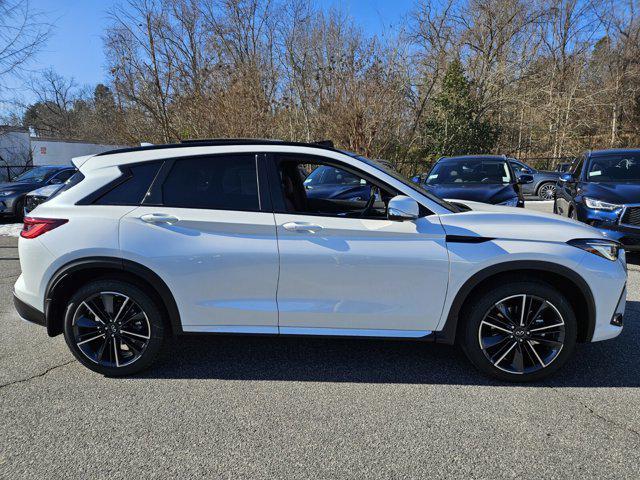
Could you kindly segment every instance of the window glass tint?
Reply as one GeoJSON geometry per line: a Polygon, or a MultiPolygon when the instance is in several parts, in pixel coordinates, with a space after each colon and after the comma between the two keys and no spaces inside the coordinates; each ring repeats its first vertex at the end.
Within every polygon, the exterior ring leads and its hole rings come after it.
{"type": "Polygon", "coordinates": [[[53,177],[54,178],[58,180],[62,183],[66,182],[75,172],[75,170],[70,169],[61,172],[53,177]]]}
{"type": "Polygon", "coordinates": [[[284,204],[287,212],[305,214],[328,216],[378,219],[386,218],[387,202],[396,194],[368,183],[365,179],[349,171],[330,165],[314,164],[292,161],[280,161],[279,169],[281,185],[284,196],[284,204]]]}
{"type": "Polygon", "coordinates": [[[510,172],[506,162],[503,160],[469,158],[463,159],[447,159],[439,161],[433,168],[429,174],[427,181],[427,185],[462,183],[469,184],[503,184],[510,183],[512,180],[510,172]]]}
{"type": "Polygon", "coordinates": [[[53,194],[48,198],[53,198],[61,193],[70,189],[81,182],[85,178],[83,174],[79,171],[69,170],[72,174],[71,176],[64,184],[60,185],[60,188],[56,190],[54,194],[53,194]]]}
{"type": "Polygon", "coordinates": [[[617,154],[591,157],[587,172],[587,180],[595,182],[640,182],[640,154],[631,153],[617,154]]]}
{"type": "Polygon", "coordinates": [[[256,165],[255,155],[251,154],[244,155],[232,155],[176,160],[162,187],[163,205],[171,207],[200,208],[226,210],[258,211],[259,206],[256,165]]]}
{"type": "Polygon", "coordinates": [[[142,201],[160,167],[161,162],[150,162],[131,167],[123,167],[124,175],[130,176],[124,181],[98,199],[95,203],[101,205],[139,205],[142,201]]]}

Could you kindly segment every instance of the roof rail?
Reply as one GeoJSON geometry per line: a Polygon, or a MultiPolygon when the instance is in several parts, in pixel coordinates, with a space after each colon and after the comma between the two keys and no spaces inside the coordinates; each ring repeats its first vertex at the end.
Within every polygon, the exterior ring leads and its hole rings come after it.
{"type": "Polygon", "coordinates": [[[232,138],[234,139],[203,139],[181,140],[180,143],[166,144],[157,144],[111,150],[99,153],[95,156],[104,156],[114,154],[151,150],[173,148],[181,148],[199,146],[213,146],[256,145],[272,145],[295,146],[302,146],[320,148],[331,150],[335,150],[332,140],[325,140],[317,142],[294,142],[272,139],[232,138]]]}

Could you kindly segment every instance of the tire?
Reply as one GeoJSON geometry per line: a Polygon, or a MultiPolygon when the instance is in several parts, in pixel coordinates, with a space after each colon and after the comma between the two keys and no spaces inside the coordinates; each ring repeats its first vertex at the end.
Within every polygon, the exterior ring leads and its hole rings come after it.
{"type": "Polygon", "coordinates": [[[106,376],[121,376],[134,374],[143,370],[152,364],[161,348],[166,330],[161,311],[155,301],[146,292],[131,284],[118,280],[100,280],[89,283],[78,290],[70,299],[67,305],[64,321],[64,336],[68,346],[78,361],[88,368],[106,376]]]}
{"type": "Polygon", "coordinates": [[[577,213],[577,210],[574,208],[573,208],[570,210],[569,217],[574,220],[579,221],[577,213]]]}
{"type": "Polygon", "coordinates": [[[554,288],[543,282],[521,280],[513,282],[496,284],[473,297],[464,310],[464,322],[460,340],[463,350],[468,358],[481,372],[504,381],[517,382],[537,381],[547,377],[560,369],[571,356],[574,350],[577,336],[577,322],[572,308],[567,299],[554,288]],[[526,295],[524,328],[520,327],[523,295],[526,295]]]}
{"type": "Polygon", "coordinates": [[[551,200],[555,199],[556,185],[554,182],[543,182],[538,188],[537,193],[538,197],[542,200],[551,200]]]}
{"type": "Polygon", "coordinates": [[[14,209],[14,216],[15,220],[19,221],[19,222],[23,220],[24,216],[24,205],[25,201],[24,197],[16,201],[14,209]]]}

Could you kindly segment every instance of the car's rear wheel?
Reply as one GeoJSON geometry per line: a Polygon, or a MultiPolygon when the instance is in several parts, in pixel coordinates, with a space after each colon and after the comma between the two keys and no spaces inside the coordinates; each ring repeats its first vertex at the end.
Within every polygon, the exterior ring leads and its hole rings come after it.
{"type": "Polygon", "coordinates": [[[165,329],[161,312],[155,302],[147,293],[128,283],[117,280],[105,280],[92,282],[78,290],[68,302],[64,324],[64,334],[66,342],[77,359],[88,368],[108,376],[128,375],[141,371],[153,362],[163,342],[165,329]]]}
{"type": "Polygon", "coordinates": [[[466,318],[461,341],[463,349],[473,364],[482,371],[499,379],[518,382],[539,380],[557,371],[572,354],[576,342],[577,328],[575,316],[570,304],[564,296],[547,284],[528,281],[518,281],[485,290],[471,301],[464,310],[466,318]]]}
{"type": "Polygon", "coordinates": [[[538,197],[542,200],[552,200],[555,198],[556,188],[556,184],[552,182],[546,182],[541,185],[538,189],[538,197]]]}

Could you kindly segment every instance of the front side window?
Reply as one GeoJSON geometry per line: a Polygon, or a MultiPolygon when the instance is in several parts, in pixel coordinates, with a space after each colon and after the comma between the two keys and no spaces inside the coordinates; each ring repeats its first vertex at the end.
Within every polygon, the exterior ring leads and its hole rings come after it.
{"type": "Polygon", "coordinates": [[[162,202],[164,206],[173,207],[227,210],[254,211],[260,211],[256,160],[256,156],[252,154],[242,154],[238,155],[224,155],[209,157],[201,157],[176,160],[172,168],[162,186],[162,202]]]}
{"type": "Polygon", "coordinates": [[[621,154],[597,156],[591,158],[587,170],[587,181],[598,182],[640,182],[640,154],[634,153],[629,153],[625,154],[621,154]]]}
{"type": "Polygon", "coordinates": [[[507,162],[503,160],[485,159],[472,159],[449,159],[438,162],[429,174],[426,183],[428,185],[451,184],[507,184],[513,181],[507,162]]]}
{"type": "Polygon", "coordinates": [[[364,218],[381,219],[386,218],[388,201],[397,194],[390,187],[386,188],[371,183],[356,173],[336,166],[319,163],[309,163],[305,161],[284,160],[279,163],[279,173],[284,199],[285,208],[288,213],[357,218],[364,218]]]}

